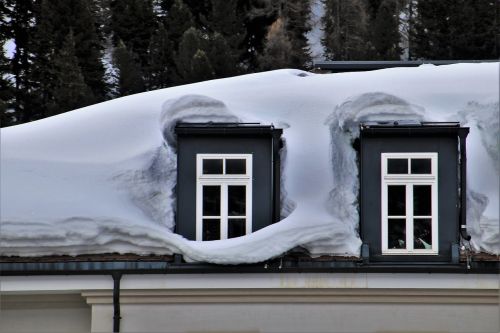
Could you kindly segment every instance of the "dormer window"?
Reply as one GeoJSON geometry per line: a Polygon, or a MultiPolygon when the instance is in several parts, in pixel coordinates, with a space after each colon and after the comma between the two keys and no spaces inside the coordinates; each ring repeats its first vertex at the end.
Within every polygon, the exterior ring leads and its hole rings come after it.
{"type": "Polygon", "coordinates": [[[176,232],[191,240],[204,241],[219,240],[244,236],[279,220],[280,212],[280,158],[279,153],[282,130],[269,125],[234,123],[179,123],[175,129],[177,136],[177,197],[176,232]]]}
{"type": "Polygon", "coordinates": [[[460,240],[461,226],[465,225],[465,142],[469,128],[463,128],[457,123],[426,123],[417,121],[393,122],[364,122],[360,128],[360,228],[363,245],[364,257],[369,253],[369,260],[375,262],[423,262],[432,261],[449,262],[458,258],[458,245],[460,240]]]}
{"type": "Polygon", "coordinates": [[[438,153],[381,153],[382,182],[381,186],[382,194],[382,254],[438,254],[438,222],[437,167],[438,153]]]}
{"type": "Polygon", "coordinates": [[[196,223],[196,240],[214,240],[238,237],[252,232],[252,154],[197,154],[197,168],[196,223]]]}

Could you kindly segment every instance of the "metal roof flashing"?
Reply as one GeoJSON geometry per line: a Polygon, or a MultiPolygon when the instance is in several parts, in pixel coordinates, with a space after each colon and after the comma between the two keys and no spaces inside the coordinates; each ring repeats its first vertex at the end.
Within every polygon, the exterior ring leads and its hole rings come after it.
{"type": "Polygon", "coordinates": [[[433,122],[414,120],[385,120],[381,121],[368,121],[360,123],[361,136],[379,134],[395,134],[418,135],[430,135],[434,134],[441,135],[457,135],[466,137],[469,132],[469,127],[461,127],[459,122],[433,122]]]}
{"type": "Polygon", "coordinates": [[[273,124],[269,125],[263,125],[259,123],[248,123],[226,122],[211,122],[197,123],[179,122],[175,127],[175,133],[178,135],[224,135],[228,134],[235,135],[240,135],[244,134],[249,135],[282,135],[283,129],[275,128],[273,124]]]}

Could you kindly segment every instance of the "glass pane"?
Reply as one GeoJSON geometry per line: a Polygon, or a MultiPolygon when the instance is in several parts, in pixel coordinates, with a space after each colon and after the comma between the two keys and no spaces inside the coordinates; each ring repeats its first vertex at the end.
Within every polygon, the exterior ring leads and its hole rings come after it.
{"type": "Polygon", "coordinates": [[[222,174],[223,172],[223,160],[221,159],[203,159],[203,174],[222,174]]]}
{"type": "Polygon", "coordinates": [[[425,218],[427,219],[414,218],[414,249],[432,249],[432,230],[431,219],[425,218]]]}
{"type": "Polygon", "coordinates": [[[226,174],[246,174],[246,160],[244,159],[226,159],[226,174]]]}
{"type": "Polygon", "coordinates": [[[390,174],[407,174],[408,172],[408,159],[404,159],[390,158],[387,162],[387,173],[390,174]]]}
{"type": "Polygon", "coordinates": [[[406,243],[405,245],[406,237],[406,219],[388,219],[388,249],[406,249],[406,243]]]}
{"type": "Polygon", "coordinates": [[[229,219],[228,222],[228,238],[240,237],[246,234],[246,220],[244,219],[229,219]]]}
{"type": "Polygon", "coordinates": [[[203,186],[202,194],[203,200],[203,207],[202,211],[204,216],[220,216],[220,186],[203,186]]]}
{"type": "Polygon", "coordinates": [[[203,219],[203,223],[202,238],[203,241],[215,240],[219,240],[220,238],[220,220],[218,219],[203,219]]]}
{"type": "Polygon", "coordinates": [[[414,210],[413,214],[416,216],[427,216],[431,215],[431,185],[413,185],[413,192],[414,210]]]}
{"type": "Polygon", "coordinates": [[[388,188],[388,216],[406,216],[406,210],[405,212],[406,207],[405,202],[406,204],[406,189],[405,185],[389,185],[388,188]]]}
{"type": "Polygon", "coordinates": [[[228,216],[244,216],[246,213],[246,186],[228,186],[228,216]]]}
{"type": "Polygon", "coordinates": [[[431,174],[431,159],[429,158],[420,158],[418,159],[411,159],[411,173],[414,174],[431,174]]]}

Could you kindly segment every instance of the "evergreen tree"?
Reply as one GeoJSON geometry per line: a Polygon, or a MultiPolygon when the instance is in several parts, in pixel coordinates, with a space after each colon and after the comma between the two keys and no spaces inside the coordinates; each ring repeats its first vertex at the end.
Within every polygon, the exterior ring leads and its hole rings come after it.
{"type": "Polygon", "coordinates": [[[74,32],[75,48],[75,53],[85,82],[92,91],[93,95],[97,98],[97,102],[105,99],[109,89],[106,83],[105,70],[104,66],[101,60],[103,55],[103,46],[104,40],[98,18],[97,9],[91,0],[72,0],[72,15],[74,18],[70,29],[74,32]]]}
{"type": "Polygon", "coordinates": [[[324,35],[322,42],[325,49],[325,57],[329,60],[364,60],[371,47],[367,42],[367,13],[365,5],[361,0],[324,0],[325,12],[322,21],[324,28],[324,35]]]}
{"type": "MultiPolygon", "coordinates": [[[[11,83],[11,81],[7,78],[11,71],[10,68],[10,62],[5,55],[4,52],[0,52],[0,122],[1,128],[15,124],[17,120],[16,117],[15,110],[12,109],[12,105],[14,97],[14,88],[11,83]]],[[[7,30],[7,17],[6,4],[0,4],[0,21],[2,24],[0,28],[0,45],[4,45],[7,39],[9,34],[7,30]]]]}
{"type": "Polygon", "coordinates": [[[291,63],[292,44],[286,32],[282,18],[278,18],[271,26],[267,35],[263,54],[259,58],[259,62],[262,70],[269,70],[289,67],[291,63]]]}
{"type": "Polygon", "coordinates": [[[107,87],[105,81],[105,70],[101,62],[102,48],[98,28],[93,18],[94,14],[92,11],[91,0],[80,0],[68,1],[58,0],[54,1],[40,0],[35,9],[35,19],[36,25],[30,45],[32,57],[32,63],[29,75],[30,87],[29,92],[30,110],[36,110],[37,114],[32,114],[32,119],[38,119],[63,109],[55,108],[58,110],[48,112],[48,108],[58,104],[55,94],[58,89],[57,85],[61,79],[57,76],[62,73],[55,67],[56,59],[60,54],[63,47],[67,47],[67,36],[71,30],[75,40],[74,45],[74,52],[81,73],[87,86],[93,91],[94,101],[102,101],[105,97],[107,87]]]}
{"type": "Polygon", "coordinates": [[[200,31],[194,28],[190,28],[185,32],[179,45],[179,50],[175,59],[177,73],[180,83],[191,83],[204,80],[213,79],[214,77],[213,69],[207,56],[208,42],[204,37],[200,31]]]}
{"type": "Polygon", "coordinates": [[[208,18],[203,17],[202,21],[205,28],[211,35],[210,37],[212,46],[208,56],[218,78],[230,76],[238,74],[242,68],[241,64],[244,59],[244,55],[246,51],[243,44],[245,35],[245,29],[243,17],[237,7],[238,0],[211,0],[211,7],[208,18]]]}
{"type": "Polygon", "coordinates": [[[147,78],[148,90],[157,89],[167,87],[172,81],[172,74],[174,69],[172,43],[170,42],[168,34],[162,23],[159,23],[159,26],[153,35],[151,39],[148,51],[149,58],[149,62],[147,70],[147,78]]]}
{"type": "Polygon", "coordinates": [[[244,46],[245,52],[243,56],[243,61],[246,66],[247,72],[255,71],[261,67],[258,62],[258,60],[263,52],[265,41],[270,25],[274,23],[278,17],[278,11],[275,0],[242,0],[240,7],[243,12],[246,13],[244,23],[245,23],[246,31],[245,39],[243,44],[244,46]]]}
{"type": "Polygon", "coordinates": [[[370,39],[374,49],[374,53],[371,58],[379,60],[399,60],[402,52],[400,45],[399,20],[399,14],[397,3],[398,0],[382,0],[377,9],[376,14],[371,22],[371,30],[370,39]]]}
{"type": "Polygon", "coordinates": [[[124,96],[136,93],[143,92],[145,87],[142,73],[139,64],[137,63],[135,54],[127,49],[124,43],[120,40],[117,47],[115,49],[113,55],[113,61],[118,73],[118,91],[120,96],[124,96]]]}
{"type": "Polygon", "coordinates": [[[12,59],[6,59],[2,53],[2,78],[5,82],[3,86],[8,91],[3,91],[3,94],[7,94],[10,98],[14,97],[14,101],[10,101],[8,109],[9,117],[12,121],[10,123],[18,122],[20,123],[32,120],[30,104],[30,99],[27,93],[30,88],[29,80],[30,62],[30,49],[31,37],[33,33],[32,21],[34,20],[34,3],[29,1],[6,0],[0,4],[0,37],[2,46],[7,39],[14,39],[15,47],[12,59]],[[8,74],[12,76],[12,81],[6,81],[4,75],[8,74]]]}
{"type": "Polygon", "coordinates": [[[311,12],[311,0],[292,0],[286,1],[280,0],[281,17],[283,17],[286,24],[285,28],[289,39],[292,46],[290,56],[290,61],[287,67],[306,69],[311,67],[311,59],[310,50],[307,37],[307,33],[311,30],[310,20],[311,12]]]}
{"type": "Polygon", "coordinates": [[[489,1],[461,0],[428,0],[416,2],[410,34],[410,43],[412,58],[435,59],[497,59],[499,55],[498,44],[498,19],[500,8],[499,2],[489,1]]]}
{"type": "Polygon", "coordinates": [[[150,44],[150,40],[156,26],[156,18],[153,9],[152,0],[111,0],[111,28],[115,45],[118,45],[119,39],[123,42],[128,50],[136,54],[138,58],[141,68],[146,68],[148,65],[148,49],[150,44]]]}
{"type": "Polygon", "coordinates": [[[206,53],[206,55],[208,58],[216,78],[222,78],[236,75],[241,71],[241,67],[236,53],[231,47],[224,37],[220,33],[216,32],[210,36],[209,41],[209,47],[206,53]]]}
{"type": "Polygon", "coordinates": [[[75,40],[71,29],[60,50],[54,58],[54,72],[56,80],[53,94],[54,98],[48,106],[50,115],[59,114],[77,108],[83,107],[95,103],[95,98],[91,90],[85,82],[81,69],[78,63],[78,59],[75,54],[75,40]]]}
{"type": "Polygon", "coordinates": [[[188,6],[184,4],[183,0],[176,0],[173,4],[167,14],[166,21],[166,27],[173,45],[174,50],[178,50],[179,46],[184,34],[189,28],[194,27],[194,20],[190,10],[188,6]]]}
{"type": "Polygon", "coordinates": [[[207,55],[205,51],[198,49],[193,56],[191,66],[191,70],[185,78],[187,82],[198,82],[207,80],[215,78],[214,72],[207,55]]]}

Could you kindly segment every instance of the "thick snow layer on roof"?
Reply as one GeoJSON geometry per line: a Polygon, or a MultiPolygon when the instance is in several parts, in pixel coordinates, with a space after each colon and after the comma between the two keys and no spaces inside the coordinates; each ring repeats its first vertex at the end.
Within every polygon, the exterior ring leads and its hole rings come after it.
{"type": "Polygon", "coordinates": [[[182,86],[129,96],[84,108],[42,120],[1,130],[1,207],[0,252],[4,255],[84,254],[113,252],[147,254],[181,253],[190,260],[220,263],[245,263],[262,261],[277,256],[298,245],[305,246],[312,254],[359,255],[361,241],[358,235],[358,172],[352,142],[359,134],[358,121],[392,119],[421,119],[429,121],[455,120],[472,129],[468,138],[468,227],[475,251],[500,253],[499,228],[499,67],[498,63],[462,64],[438,67],[427,65],[416,68],[399,68],[359,73],[331,74],[312,74],[296,70],[280,70],[182,86]],[[171,232],[174,222],[176,165],[174,125],[179,121],[234,121],[270,123],[284,129],[286,148],[283,153],[283,220],[244,237],[220,241],[202,242],[188,241],[171,232]]]}

